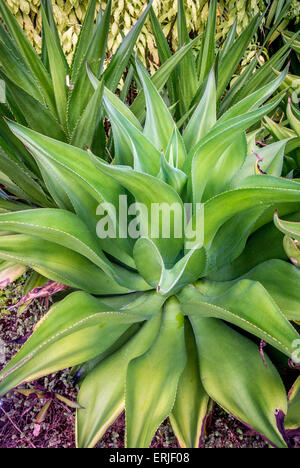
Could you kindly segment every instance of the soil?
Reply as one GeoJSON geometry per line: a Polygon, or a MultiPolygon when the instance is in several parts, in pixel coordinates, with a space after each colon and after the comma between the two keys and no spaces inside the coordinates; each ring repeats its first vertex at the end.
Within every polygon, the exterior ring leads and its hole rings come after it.
{"type": "MultiPolygon", "coordinates": [[[[35,395],[27,397],[12,390],[0,400],[0,448],[74,448],[74,410],[56,398],[52,399],[45,418],[39,425],[35,424],[36,418],[46,402],[35,395]]],[[[5,344],[5,362],[9,361],[30,334],[35,324],[45,314],[45,308],[36,299],[26,311],[19,315],[16,310],[6,311],[7,306],[17,303],[22,296],[24,282],[20,281],[7,289],[0,291],[0,336],[5,344]]],[[[232,416],[227,414],[216,405],[207,427],[206,434],[202,443],[202,447],[209,448],[267,448],[268,446],[261,437],[252,433],[232,416]]],[[[40,379],[25,388],[33,388],[51,395],[57,393],[75,402],[78,389],[72,379],[68,370],[40,379]]],[[[124,414],[123,413],[110,428],[99,442],[96,448],[120,448],[124,446],[124,414]]],[[[179,447],[168,419],[159,428],[152,442],[152,448],[174,448],[179,447]]],[[[0,372],[6,363],[0,364],[0,372]]]]}

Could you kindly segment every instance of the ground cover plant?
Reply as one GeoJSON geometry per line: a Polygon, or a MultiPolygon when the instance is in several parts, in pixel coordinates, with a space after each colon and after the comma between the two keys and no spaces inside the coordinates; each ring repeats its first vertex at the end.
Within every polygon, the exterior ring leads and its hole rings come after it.
{"type": "Polygon", "coordinates": [[[168,417],[181,447],[198,447],[213,401],[261,435],[274,447],[293,447],[299,440],[299,377],[290,390],[290,380],[283,379],[289,365],[297,371],[300,337],[298,248],[300,212],[300,182],[289,175],[286,152],[289,138],[254,147],[253,138],[262,120],[277,111],[285,98],[288,68],[283,68],[297,33],[263,66],[259,65],[256,56],[229,89],[229,83],[262,19],[258,14],[239,38],[234,25],[221,51],[215,43],[216,1],[211,2],[207,25],[198,50],[192,49],[199,39],[189,40],[182,1],[178,2],[179,49],[173,55],[149,3],[134,31],[128,34],[115,56],[104,66],[110,4],[97,20],[92,36],[89,31],[94,19],[95,2],[91,1],[89,15],[70,70],[66,64],[58,40],[49,1],[44,14],[44,53],[42,59],[32,49],[4,2],[0,9],[10,34],[2,27],[1,77],[7,85],[8,97],[1,126],[1,174],[0,255],[5,285],[28,267],[35,271],[29,283],[42,285],[50,279],[50,293],[61,291],[61,296],[37,324],[31,336],[0,374],[0,393],[72,366],[81,384],[76,405],[76,446],[93,448],[125,408],[127,447],[148,447],[161,423],[168,417]],[[148,13],[151,17],[163,66],[152,77],[133,51],[136,37],[148,13]],[[126,100],[127,93],[114,94],[126,68],[125,91],[135,82],[138,92],[132,104],[126,100]],[[23,99],[15,99],[17,90],[23,99]]]}

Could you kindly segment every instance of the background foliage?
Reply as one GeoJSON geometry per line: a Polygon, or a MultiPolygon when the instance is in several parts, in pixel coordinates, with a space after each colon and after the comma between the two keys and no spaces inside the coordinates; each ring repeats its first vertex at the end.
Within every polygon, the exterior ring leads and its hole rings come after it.
{"type": "MultiPolygon", "coordinates": [[[[53,0],[54,12],[62,42],[64,51],[69,61],[71,60],[80,29],[80,24],[84,17],[89,0],[53,0]]],[[[269,2],[265,0],[219,0],[218,7],[217,39],[224,39],[235,19],[238,19],[237,32],[239,33],[247,26],[250,20],[260,9],[262,11],[269,2]]],[[[122,39],[122,33],[126,35],[139,16],[145,2],[144,0],[114,0],[112,7],[111,28],[108,43],[108,48],[113,55],[122,39]]],[[[41,49],[41,38],[40,34],[41,28],[40,0],[3,0],[6,1],[38,51],[41,49]]],[[[154,0],[154,9],[163,27],[165,34],[169,36],[172,43],[177,46],[177,29],[173,27],[176,23],[177,0],[154,0]]],[[[185,0],[188,26],[193,33],[198,34],[202,31],[203,26],[207,19],[209,4],[208,0],[185,0]]],[[[137,47],[142,57],[150,56],[154,65],[158,63],[158,55],[150,23],[148,20],[141,33],[137,47]]],[[[299,21],[300,15],[300,5],[298,0],[293,0],[288,14],[289,19],[299,21]]],[[[104,10],[107,2],[99,1],[97,7],[98,12],[101,4],[104,10]]]]}

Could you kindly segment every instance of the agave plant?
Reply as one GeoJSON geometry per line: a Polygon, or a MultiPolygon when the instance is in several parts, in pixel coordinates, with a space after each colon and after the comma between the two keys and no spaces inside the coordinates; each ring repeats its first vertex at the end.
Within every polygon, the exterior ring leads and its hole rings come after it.
{"type": "MultiPolygon", "coordinates": [[[[122,411],[126,411],[126,447],[147,447],[160,423],[169,415],[175,433],[182,447],[197,447],[212,400],[263,435],[275,446],[284,447],[290,444],[290,431],[299,421],[294,398],[289,406],[286,392],[278,370],[267,355],[282,363],[294,358],[299,335],[293,321],[299,321],[299,269],[291,264],[283,248],[280,224],[299,221],[300,186],[298,182],[281,177],[286,141],[280,141],[248,154],[246,131],[263,117],[276,109],[282,97],[265,102],[285,79],[286,72],[237,103],[217,119],[217,90],[214,67],[210,70],[202,97],[180,132],[167,106],[144,67],[135,63],[146,104],[146,118],[143,126],[126,104],[105,87],[104,108],[111,122],[116,158],[111,165],[88,149],[84,150],[41,134],[12,121],[6,121],[14,136],[26,146],[38,167],[42,167],[44,181],[57,206],[4,212],[0,216],[0,258],[29,266],[39,274],[70,287],[68,296],[55,304],[36,327],[34,333],[1,373],[0,395],[17,386],[58,370],[79,365],[82,376],[76,420],[77,447],[92,447],[122,411]],[[123,202],[128,200],[131,204],[126,216],[123,202]],[[169,233],[163,230],[169,212],[169,233]],[[178,208],[182,216],[179,224],[174,210],[178,208]],[[263,354],[263,341],[269,345],[263,354]],[[289,413],[285,427],[282,419],[289,413]]],[[[90,81],[97,90],[100,82],[90,69],[90,81]]]]}

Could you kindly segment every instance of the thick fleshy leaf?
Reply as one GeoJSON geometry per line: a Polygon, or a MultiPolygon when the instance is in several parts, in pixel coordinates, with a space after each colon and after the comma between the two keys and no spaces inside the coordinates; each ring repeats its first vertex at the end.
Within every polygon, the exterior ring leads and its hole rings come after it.
{"type": "Polygon", "coordinates": [[[282,172],[283,162],[286,144],[288,140],[281,140],[281,141],[273,143],[262,148],[257,149],[256,151],[248,155],[243,165],[240,169],[235,175],[232,181],[231,187],[235,188],[239,186],[243,180],[245,180],[247,176],[255,175],[255,166],[259,161],[259,168],[267,174],[279,177],[282,172]]]}
{"type": "Polygon", "coordinates": [[[141,448],[149,446],[157,428],[170,413],[174,405],[179,378],[185,368],[186,360],[184,333],[184,320],[178,302],[175,298],[170,298],[164,308],[161,329],[158,337],[147,353],[131,361],[128,368],[126,387],[126,447],[131,448],[141,448]]]}
{"type": "Polygon", "coordinates": [[[43,37],[45,41],[47,52],[47,57],[49,61],[49,68],[50,70],[55,98],[57,113],[60,121],[64,128],[66,128],[66,124],[67,94],[66,77],[69,71],[67,64],[61,53],[61,47],[58,46],[56,38],[51,30],[43,5],[42,8],[43,32],[43,37]]]}
{"type": "MultiPolygon", "coordinates": [[[[198,80],[193,52],[191,49],[181,61],[178,68],[178,75],[181,99],[180,100],[179,107],[181,107],[181,111],[187,111],[198,87],[198,80]]],[[[189,34],[187,26],[184,3],[184,0],[178,0],[177,24],[178,42],[179,48],[182,47],[190,42],[189,34]]],[[[210,52],[211,49],[206,52],[214,55],[214,50],[210,52]]]]}
{"type": "Polygon", "coordinates": [[[137,66],[140,79],[141,79],[145,96],[147,110],[146,115],[146,120],[144,128],[144,134],[151,140],[158,151],[166,151],[172,134],[174,129],[174,124],[173,119],[166,105],[153,84],[147,72],[144,68],[137,66]]]}
{"type": "Polygon", "coordinates": [[[217,1],[213,0],[210,4],[209,12],[206,26],[202,40],[201,49],[201,53],[197,59],[197,66],[199,78],[199,82],[202,83],[205,78],[211,70],[215,57],[215,42],[217,11],[217,1]]]}
{"type": "Polygon", "coordinates": [[[93,30],[94,24],[96,5],[96,0],[90,0],[88,6],[88,7],[80,32],[78,39],[73,57],[71,68],[72,80],[75,80],[83,62],[86,56],[87,51],[91,40],[91,30],[93,30]]]}
{"type": "Polygon", "coordinates": [[[192,178],[193,202],[201,202],[208,180],[213,179],[213,170],[219,159],[230,143],[244,131],[252,125],[264,115],[277,106],[278,103],[265,106],[259,109],[233,118],[214,127],[199,143],[190,154],[187,164],[192,164],[192,178]]]}
{"type": "MultiPolygon", "coordinates": [[[[175,71],[177,66],[188,52],[192,49],[193,45],[198,41],[197,37],[188,44],[181,48],[166,60],[156,72],[152,75],[151,80],[159,92],[160,92],[168,80],[168,79],[173,72],[176,75],[175,71]]],[[[144,92],[145,91],[141,90],[136,98],[130,108],[134,114],[139,120],[140,122],[144,121],[146,113],[145,106],[145,97],[144,92]]]]}
{"type": "MultiPolygon", "coordinates": [[[[150,21],[158,52],[160,61],[162,65],[169,59],[173,56],[167,39],[165,35],[158,19],[154,12],[153,7],[151,7],[149,14],[150,21]]],[[[170,77],[167,82],[167,87],[171,102],[174,103],[176,102],[176,94],[178,86],[176,82],[177,74],[175,72],[170,73],[170,77]]],[[[157,70],[159,71],[162,67],[157,70]]]]}
{"type": "Polygon", "coordinates": [[[155,244],[158,248],[167,267],[173,264],[182,246],[183,242],[181,235],[177,231],[180,226],[178,222],[179,217],[183,218],[183,205],[179,196],[175,190],[164,182],[150,175],[133,170],[123,166],[115,166],[104,164],[100,160],[95,162],[96,166],[105,174],[110,176],[121,184],[125,188],[130,191],[135,198],[137,203],[145,206],[145,209],[140,209],[141,234],[152,239],[155,244]],[[157,212],[153,208],[157,207],[159,213],[164,209],[168,212],[164,215],[170,217],[170,229],[167,236],[163,230],[162,221],[161,216],[157,216],[157,212]],[[175,212],[176,216],[170,216],[170,211],[175,212]],[[157,231],[153,233],[153,228],[157,231]]]}
{"type": "Polygon", "coordinates": [[[276,410],[282,410],[285,414],[287,407],[287,401],[284,386],[277,371],[266,355],[267,366],[264,365],[257,346],[251,341],[227,326],[219,320],[198,318],[194,315],[191,320],[195,335],[198,349],[200,373],[204,388],[211,398],[227,411],[268,438],[273,445],[285,448],[285,444],[277,429],[275,415],[276,410]]]}
{"type": "Polygon", "coordinates": [[[204,296],[217,296],[223,293],[232,287],[231,286],[242,279],[247,279],[260,282],[269,293],[275,301],[280,309],[289,320],[300,320],[300,312],[299,308],[300,294],[299,288],[300,274],[299,269],[289,263],[282,260],[273,259],[262,263],[251,270],[241,277],[235,280],[223,282],[213,282],[205,280],[201,280],[197,283],[197,287],[204,296]]]}
{"type": "Polygon", "coordinates": [[[93,95],[93,88],[90,82],[86,69],[86,61],[98,79],[101,73],[104,61],[109,28],[111,8],[111,0],[109,0],[99,23],[95,27],[88,47],[84,59],[81,63],[78,73],[75,73],[74,80],[72,83],[73,88],[68,107],[68,119],[70,132],[72,133],[93,95]]]}
{"type": "Polygon", "coordinates": [[[0,230],[9,231],[17,233],[32,235],[46,241],[49,241],[71,250],[85,257],[100,268],[111,278],[115,279],[118,283],[135,290],[145,290],[149,289],[148,285],[132,271],[125,270],[122,267],[110,262],[100,249],[97,237],[92,235],[88,228],[80,218],[74,214],[65,210],[51,209],[39,209],[35,210],[30,210],[14,213],[0,214],[0,230]]]}
{"type": "MultiPolygon", "coordinates": [[[[118,209],[119,203],[119,195],[126,195],[125,191],[113,179],[98,171],[95,171],[95,167],[87,152],[51,139],[9,121],[9,126],[14,133],[26,146],[32,153],[39,165],[46,183],[51,194],[61,208],[71,210],[73,205],[76,212],[87,224],[95,232],[97,222],[96,211],[100,203],[106,202],[118,209]]],[[[108,249],[110,254],[115,255],[125,263],[134,266],[130,258],[131,246],[128,238],[119,238],[113,239],[108,238],[99,240],[105,251],[108,249]]],[[[114,213],[108,213],[114,217],[114,213]]]]}
{"type": "Polygon", "coordinates": [[[209,402],[209,397],[205,391],[200,377],[196,343],[190,323],[186,320],[185,325],[185,338],[187,357],[187,361],[186,366],[179,380],[175,402],[170,418],[171,424],[175,434],[182,448],[199,448],[200,439],[204,431],[209,402]]]}
{"type": "Polygon", "coordinates": [[[23,266],[25,265],[15,264],[14,263],[7,261],[0,261],[0,290],[5,288],[11,283],[18,279],[26,271],[26,267],[23,266]]]}
{"type": "Polygon", "coordinates": [[[20,234],[16,235],[0,236],[0,258],[29,266],[39,273],[53,280],[77,289],[81,289],[97,295],[104,294],[122,294],[130,291],[126,288],[122,287],[86,258],[76,252],[48,241],[25,235],[20,234]]]}
{"type": "Polygon", "coordinates": [[[216,122],[216,86],[214,72],[214,68],[210,72],[204,94],[197,107],[194,111],[187,126],[186,127],[183,134],[183,138],[188,152],[208,133],[216,122]]]}
{"type": "Polygon", "coordinates": [[[104,102],[106,110],[110,118],[112,124],[116,154],[116,163],[134,167],[136,170],[148,173],[155,176],[158,174],[160,166],[160,153],[153,144],[134,123],[134,119],[132,118],[128,119],[129,116],[125,115],[125,113],[120,112],[120,103],[117,108],[112,98],[105,97],[104,102]]]}
{"type": "Polygon", "coordinates": [[[269,131],[276,141],[278,140],[294,138],[298,136],[297,135],[295,131],[289,128],[279,124],[275,122],[267,116],[265,116],[263,122],[264,125],[268,131],[269,131]]]}
{"type": "Polygon", "coordinates": [[[188,178],[186,174],[182,171],[168,162],[167,158],[169,157],[173,163],[173,158],[178,161],[179,157],[178,150],[176,153],[176,149],[178,149],[178,140],[173,133],[174,138],[170,137],[173,141],[176,139],[174,146],[169,144],[168,149],[171,151],[167,151],[167,157],[161,152],[161,170],[159,174],[163,181],[175,189],[176,192],[180,195],[182,195],[184,189],[187,183],[188,178]]]}
{"type": "Polygon", "coordinates": [[[75,128],[71,137],[71,145],[84,149],[91,147],[96,133],[98,119],[101,113],[102,107],[103,89],[105,88],[102,81],[98,86],[91,98],[87,106],[79,120],[75,128]]]}
{"type": "Polygon", "coordinates": [[[79,364],[95,357],[115,342],[132,323],[142,321],[144,317],[123,312],[115,312],[100,301],[82,292],[77,292],[70,295],[64,300],[52,307],[37,325],[33,334],[26,343],[0,374],[0,394],[2,395],[12,388],[23,382],[34,380],[40,377],[74,365],[79,364]]]}
{"type": "Polygon", "coordinates": [[[269,83],[268,83],[252,93],[248,95],[243,99],[233,106],[222,115],[219,119],[217,123],[218,125],[233,118],[237,116],[257,109],[276,91],[287,76],[288,68],[286,68],[283,72],[279,74],[277,78],[269,83]]]}
{"type": "MultiPolygon", "coordinates": [[[[272,259],[278,259],[287,260],[288,258],[283,246],[283,235],[276,227],[273,222],[269,222],[258,229],[253,233],[238,255],[233,261],[225,262],[219,270],[216,272],[218,263],[215,263],[214,273],[210,273],[209,278],[215,281],[227,281],[238,278],[247,273],[259,264],[272,259]]],[[[300,213],[297,212],[292,215],[287,216],[287,219],[292,220],[296,220],[300,219],[300,213]]],[[[227,226],[230,225],[231,221],[227,222],[227,226]]],[[[221,246],[222,240],[221,237],[220,244],[221,246]]],[[[250,235],[250,229],[248,236],[250,235]]]]}
{"type": "Polygon", "coordinates": [[[162,295],[169,295],[174,294],[188,284],[196,280],[204,272],[206,263],[206,256],[205,249],[201,248],[199,245],[192,249],[171,268],[167,268],[158,249],[151,239],[141,237],[136,243],[134,247],[134,259],[139,272],[150,285],[156,288],[158,293],[162,295]]]}
{"type": "MultiPolygon", "coordinates": [[[[27,169],[25,165],[15,161],[8,157],[7,154],[0,149],[0,153],[1,169],[7,178],[20,189],[21,194],[22,195],[18,194],[20,198],[27,199],[42,206],[47,207],[51,206],[53,204],[51,202],[45,194],[43,190],[36,180],[34,175],[27,169]]],[[[6,185],[5,181],[3,181],[4,185],[6,185]]]]}
{"type": "Polygon", "coordinates": [[[275,177],[265,175],[249,176],[243,183],[241,188],[223,193],[213,198],[205,203],[205,244],[209,245],[219,228],[229,219],[233,216],[247,209],[262,205],[270,205],[274,204],[300,202],[300,185],[299,183],[275,177]]]}
{"type": "MultiPolygon", "coordinates": [[[[285,30],[282,32],[282,36],[285,43],[289,43],[293,37],[294,38],[295,38],[295,34],[292,32],[285,30]]],[[[291,46],[296,53],[299,54],[300,54],[300,41],[296,39],[294,39],[291,45],[291,46]]]]}
{"type": "Polygon", "coordinates": [[[146,19],[152,4],[154,0],[150,0],[147,7],[146,7],[141,15],[126,37],[123,40],[113,57],[104,73],[105,84],[113,93],[118,85],[124,71],[129,61],[135,46],[137,40],[144,23],[146,19]]]}
{"type": "Polygon", "coordinates": [[[298,377],[291,389],[289,393],[288,411],[286,416],[285,423],[285,427],[288,429],[300,429],[300,377],[298,377]]]}
{"type": "Polygon", "coordinates": [[[291,40],[290,43],[285,45],[281,48],[262,66],[255,71],[255,73],[251,73],[248,78],[244,85],[234,97],[232,103],[237,102],[274,79],[274,73],[273,69],[280,70],[283,66],[290,52],[290,46],[292,42],[291,40]]]}
{"type": "Polygon", "coordinates": [[[300,136],[300,121],[295,115],[292,108],[290,99],[289,97],[287,108],[287,117],[289,121],[291,126],[298,136],[299,138],[300,136]]]}
{"type": "Polygon", "coordinates": [[[15,43],[18,47],[24,60],[34,76],[42,91],[47,104],[54,115],[56,114],[56,108],[53,90],[53,88],[50,77],[47,71],[38,55],[33,48],[26,34],[19,25],[17,20],[10,10],[6,2],[1,2],[0,7],[0,12],[3,19],[15,43]]]}
{"type": "Polygon", "coordinates": [[[0,40],[0,48],[1,66],[5,75],[14,83],[37,100],[43,104],[43,97],[36,83],[34,77],[30,73],[24,64],[18,60],[8,47],[0,40]]]}
{"type": "Polygon", "coordinates": [[[77,447],[82,448],[86,448],[93,447],[122,411],[125,405],[125,388],[127,368],[130,361],[145,353],[152,344],[158,334],[161,322],[161,314],[158,314],[149,321],[126,343],[117,351],[96,366],[93,370],[85,379],[80,389],[78,396],[78,402],[82,409],[77,410],[76,421],[76,431],[77,447]]]}
{"type": "Polygon", "coordinates": [[[182,305],[183,312],[193,318],[195,315],[206,317],[213,317],[225,320],[246,330],[262,339],[290,357],[293,352],[293,342],[299,338],[299,335],[280,310],[275,302],[262,285],[257,282],[245,279],[237,282],[226,291],[216,296],[208,296],[196,291],[190,286],[179,295],[182,305]]]}
{"type": "Polygon", "coordinates": [[[274,217],[274,222],[276,226],[281,232],[298,241],[300,241],[300,222],[287,221],[280,219],[279,220],[278,214],[276,211],[274,217]]]}
{"type": "Polygon", "coordinates": [[[51,113],[49,109],[34,98],[15,85],[6,78],[6,90],[10,104],[12,107],[14,118],[22,123],[27,124],[34,130],[62,141],[66,140],[65,134],[56,117],[51,113]]]}
{"type": "MultiPolygon", "coordinates": [[[[57,46],[57,48],[65,65],[66,69],[68,69],[68,65],[67,60],[64,54],[63,49],[61,44],[58,30],[54,15],[52,0],[42,0],[41,3],[43,5],[48,23],[50,28],[51,33],[53,36],[57,46]]],[[[42,51],[41,56],[43,62],[49,72],[49,60],[46,41],[45,36],[43,29],[42,30],[42,51]]]]}
{"type": "Polygon", "coordinates": [[[173,167],[180,170],[182,169],[187,158],[187,152],[185,144],[181,135],[176,125],[175,126],[168,145],[166,152],[166,158],[169,164],[173,167]]]}

